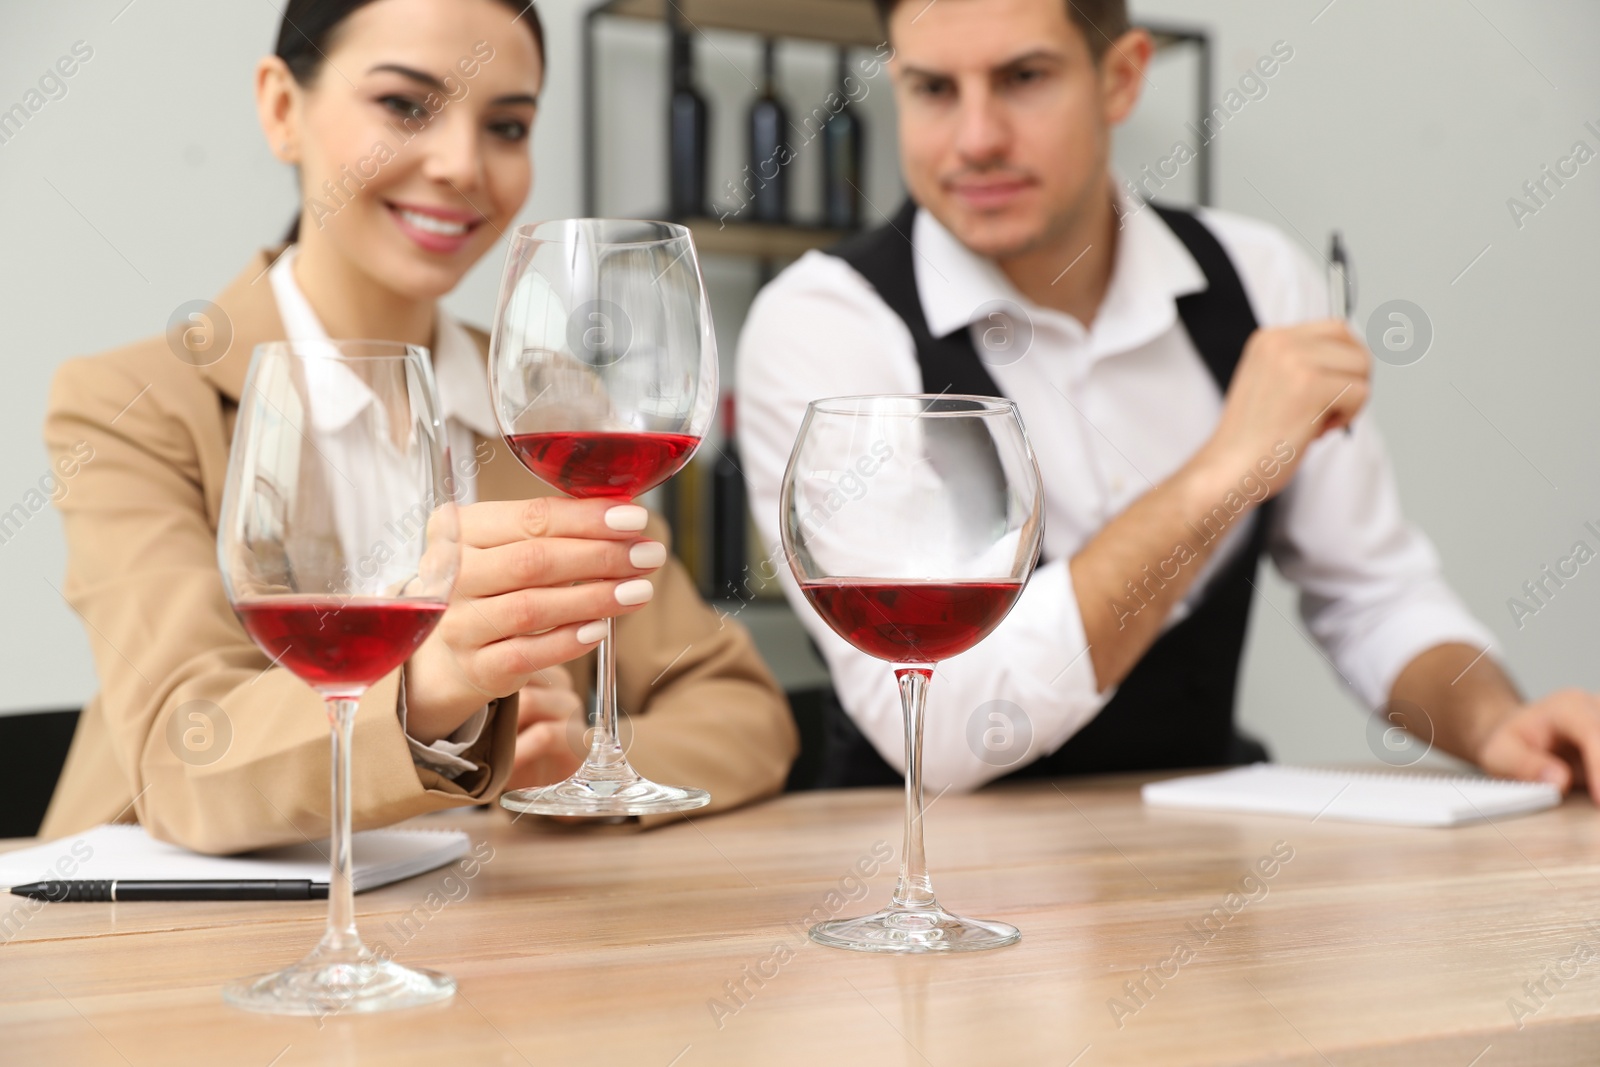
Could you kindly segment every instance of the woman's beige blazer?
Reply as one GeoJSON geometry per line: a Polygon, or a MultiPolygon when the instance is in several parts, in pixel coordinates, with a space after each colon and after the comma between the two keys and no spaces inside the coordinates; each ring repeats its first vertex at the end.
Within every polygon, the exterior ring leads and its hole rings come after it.
{"type": "MultiPolygon", "coordinates": [[[[253,347],[284,336],[266,273],[274,252],[262,252],[216,301],[233,332],[223,358],[204,367],[176,355],[164,336],[62,365],[54,379],[45,426],[45,440],[59,471],[73,470],[58,501],[69,551],[63,594],[84,622],[102,688],[84,709],[41,835],[58,836],[111,820],[139,821],[158,837],[204,851],[226,852],[327,836],[330,803],[328,726],[319,695],[283,668],[275,668],[245,633],[228,605],[216,559],[215,540],[235,415],[253,347]]],[[[647,608],[618,622],[619,692],[632,737],[630,760],[650,779],[708,789],[718,810],[779,792],[798,744],[785,699],[743,628],[705,604],[675,558],[656,575],[657,596],[647,608]]],[[[397,715],[398,670],[365,694],[355,723],[353,791],[356,828],[385,825],[431,810],[495,800],[512,768],[517,716],[515,694],[498,702],[478,744],[465,755],[477,768],[453,780],[415,765],[397,715]]],[[[478,440],[478,499],[523,499],[551,493],[496,440],[478,440]]],[[[582,689],[593,677],[593,653],[575,665],[582,689]]],[[[665,539],[658,520],[650,533],[665,539]]]]}

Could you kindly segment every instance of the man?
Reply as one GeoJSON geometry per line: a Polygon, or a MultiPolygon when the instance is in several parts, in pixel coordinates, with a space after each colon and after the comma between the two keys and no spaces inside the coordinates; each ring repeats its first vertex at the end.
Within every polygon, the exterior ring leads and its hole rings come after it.
{"type": "MultiPolygon", "coordinates": [[[[929,694],[924,767],[930,785],[970,788],[1003,774],[1055,774],[1242,762],[1263,752],[1233,730],[1233,697],[1258,558],[1266,553],[1299,588],[1306,625],[1357,697],[1435,744],[1496,774],[1600,789],[1600,704],[1574,690],[1525,705],[1490,653],[1491,638],[1444,584],[1431,543],[1401,517],[1393,476],[1373,420],[1357,417],[1369,397],[1370,355],[1342,322],[1329,320],[1325,277],[1282,233],[1235,215],[1154,210],[1126,196],[1109,174],[1110,133],[1135,107],[1153,45],[1129,24],[1123,0],[877,0],[889,30],[903,172],[913,202],[886,226],[833,251],[807,254],[760,294],[742,334],[739,356],[740,445],[763,538],[780,562],[777,491],[807,401],[826,396],[872,393],[1001,393],[1017,402],[1037,453],[1047,499],[1044,559],[1014,611],[983,645],[942,664],[929,694]],[[970,741],[973,717],[1021,749],[1001,758],[970,741]]],[[[826,629],[789,580],[787,592],[827,658],[845,712],[829,724],[828,779],[833,785],[891,781],[904,762],[898,698],[889,673],[826,629]]]]}

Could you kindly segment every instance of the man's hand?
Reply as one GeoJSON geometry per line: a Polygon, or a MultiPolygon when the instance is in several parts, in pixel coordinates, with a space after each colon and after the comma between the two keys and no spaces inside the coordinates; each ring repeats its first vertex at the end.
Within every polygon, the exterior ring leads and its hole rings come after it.
{"type": "Polygon", "coordinates": [[[1446,643],[1419,654],[1403,670],[1391,690],[1390,706],[1399,712],[1404,727],[1444,751],[1474,762],[1490,775],[1553,783],[1564,792],[1587,781],[1591,793],[1600,801],[1600,697],[1577,689],[1563,690],[1526,704],[1494,658],[1468,644],[1446,643]],[[1412,709],[1427,709],[1421,722],[1410,721],[1412,709]]]}
{"type": "Polygon", "coordinates": [[[1600,697],[1582,690],[1566,689],[1517,708],[1493,729],[1476,758],[1485,771],[1499,776],[1548,782],[1557,785],[1563,792],[1586,783],[1592,796],[1600,802],[1600,697]]]}
{"type": "Polygon", "coordinates": [[[583,753],[574,750],[574,740],[583,738],[584,708],[569,671],[563,665],[545,668],[519,691],[518,737],[516,742],[514,768],[505,788],[518,789],[554,784],[570,776],[581,765],[583,753]]]}
{"type": "Polygon", "coordinates": [[[1173,607],[1182,600],[1222,538],[1194,536],[1202,526],[1214,532],[1287,486],[1312,439],[1349,423],[1369,398],[1370,354],[1344,323],[1330,320],[1256,331],[1247,343],[1229,386],[1218,426],[1203,447],[1182,468],[1117,515],[1071,559],[1070,568],[1098,687],[1103,692],[1121,683],[1157,639],[1173,607]]]}
{"type": "Polygon", "coordinates": [[[1322,320],[1286,327],[1259,330],[1248,340],[1228,389],[1219,425],[1195,459],[1196,466],[1211,468],[1224,486],[1230,486],[1285,443],[1292,448],[1291,459],[1284,464],[1286,476],[1274,480],[1275,491],[1288,483],[1311,441],[1330,431],[1348,425],[1367,402],[1370,394],[1371,354],[1342,320],[1322,320]]]}

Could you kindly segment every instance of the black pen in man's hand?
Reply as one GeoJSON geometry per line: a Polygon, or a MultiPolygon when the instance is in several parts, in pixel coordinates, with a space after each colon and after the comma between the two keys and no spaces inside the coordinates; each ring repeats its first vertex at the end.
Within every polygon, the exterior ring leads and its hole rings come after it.
{"type": "MultiPolygon", "coordinates": [[[[1355,299],[1353,274],[1340,231],[1335,229],[1331,234],[1328,258],[1328,281],[1330,304],[1330,317],[1344,321],[1348,320],[1355,299]]],[[[1347,435],[1353,434],[1353,425],[1347,424],[1344,429],[1347,435]]]]}

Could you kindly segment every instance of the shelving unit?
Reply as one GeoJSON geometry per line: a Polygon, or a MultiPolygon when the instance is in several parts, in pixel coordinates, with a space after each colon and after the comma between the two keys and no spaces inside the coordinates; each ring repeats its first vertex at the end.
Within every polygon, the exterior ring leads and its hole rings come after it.
{"type": "Polygon", "coordinates": [[[803,39],[840,45],[874,47],[885,38],[871,0],[606,0],[589,13],[655,21],[666,21],[674,5],[685,24],[695,28],[746,32],[766,37],[803,39]]]}
{"type": "MultiPolygon", "coordinates": [[[[600,53],[597,29],[607,19],[668,24],[674,19],[694,36],[716,31],[871,50],[887,43],[872,0],[599,0],[585,12],[582,45],[582,161],[584,214],[594,216],[605,213],[598,192],[600,53]]],[[[689,226],[698,248],[705,254],[747,258],[760,265],[763,280],[779,265],[811,250],[828,248],[849,235],[846,231],[802,224],[767,224],[739,218],[696,217],[672,219],[689,226]]],[[[815,683],[818,666],[798,622],[780,599],[758,609],[752,604],[752,620],[758,617],[764,653],[793,660],[791,683],[815,683]]],[[[1211,112],[1212,44],[1205,31],[1178,26],[1145,24],[1159,51],[1193,47],[1198,58],[1195,97],[1195,122],[1202,125],[1211,112]]],[[[1197,201],[1203,205],[1211,202],[1212,157],[1209,145],[1201,144],[1194,165],[1197,201]]],[[[675,520],[680,511],[696,514],[707,503],[677,478],[667,489],[674,494],[666,509],[675,520]]],[[[680,547],[688,552],[710,552],[704,536],[675,529],[680,547]]],[[[713,597],[728,591],[705,589],[713,597]]],[[[866,219],[864,226],[877,225],[877,219],[866,219]]]]}
{"type": "MultiPolygon", "coordinates": [[[[597,14],[664,22],[674,5],[685,23],[701,29],[716,29],[757,34],[764,37],[794,38],[848,46],[874,47],[884,42],[884,34],[871,0],[604,0],[590,12],[591,17],[597,14]]],[[[1190,30],[1147,25],[1159,49],[1199,39],[1203,41],[1205,36],[1190,30]]]]}
{"type": "MultiPolygon", "coordinates": [[[[666,23],[674,14],[692,31],[718,30],[852,47],[876,48],[886,40],[872,0],[600,0],[585,13],[583,33],[582,151],[584,214],[599,214],[597,190],[597,107],[598,51],[595,30],[602,19],[613,18],[666,23]]],[[[694,229],[696,241],[706,252],[771,259],[794,258],[809,249],[826,247],[839,239],[841,232],[807,226],[782,226],[734,220],[723,226],[714,219],[680,219],[694,229]]],[[[1208,34],[1198,29],[1146,23],[1158,52],[1181,47],[1196,47],[1199,57],[1196,91],[1196,122],[1201,125],[1212,110],[1212,48],[1208,34]]],[[[1199,204],[1211,203],[1212,161],[1209,144],[1198,147],[1196,169],[1199,204]]]]}
{"type": "Polygon", "coordinates": [[[689,228],[697,248],[704,253],[753,257],[765,260],[787,260],[797,258],[809,250],[827,248],[849,235],[849,231],[802,225],[782,225],[733,220],[724,222],[715,218],[692,217],[678,220],[689,228]]]}

